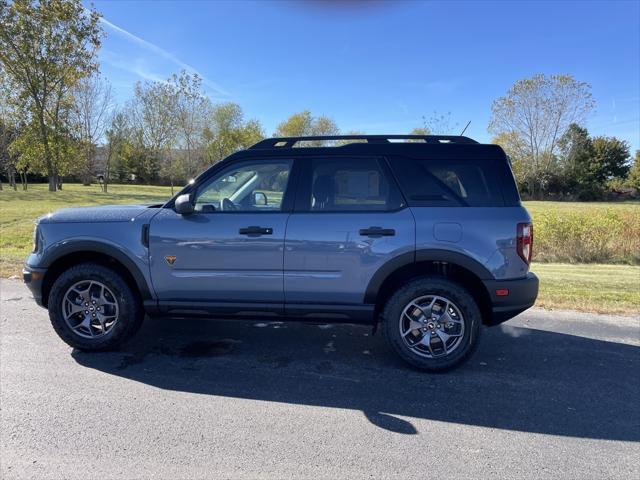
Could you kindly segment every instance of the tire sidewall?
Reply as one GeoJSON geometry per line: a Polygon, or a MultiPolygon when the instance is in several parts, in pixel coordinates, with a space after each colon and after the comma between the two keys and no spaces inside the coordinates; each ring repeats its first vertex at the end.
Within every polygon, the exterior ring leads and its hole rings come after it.
{"type": "Polygon", "coordinates": [[[114,348],[131,335],[139,326],[141,319],[139,302],[129,286],[117,273],[106,267],[97,264],[85,263],[73,267],[61,274],[54,283],[50,292],[48,304],[50,320],[55,331],[68,345],[81,350],[106,350],[114,348]],[[74,332],[65,321],[62,306],[65,294],[71,286],[79,282],[93,280],[103,283],[113,294],[118,304],[118,321],[107,334],[94,339],[81,337],[74,332]]]}
{"type": "Polygon", "coordinates": [[[383,318],[385,335],[392,348],[408,363],[417,368],[430,371],[442,371],[456,367],[464,361],[475,349],[477,345],[480,331],[481,313],[472,295],[464,288],[450,280],[430,277],[423,277],[411,281],[401,288],[388,300],[383,312],[383,318]],[[450,299],[461,311],[465,328],[461,343],[455,351],[441,358],[427,358],[414,353],[405,343],[401,336],[399,325],[399,320],[405,307],[413,300],[421,296],[436,295],[450,299]]]}

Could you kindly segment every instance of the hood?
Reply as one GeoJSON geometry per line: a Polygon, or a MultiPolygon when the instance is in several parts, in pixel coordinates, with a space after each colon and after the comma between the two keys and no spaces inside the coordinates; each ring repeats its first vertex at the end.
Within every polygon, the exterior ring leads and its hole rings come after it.
{"type": "Polygon", "coordinates": [[[94,223],[117,222],[127,222],[131,221],[148,209],[154,207],[149,205],[104,205],[106,206],[87,207],[67,208],[61,209],[41,217],[38,219],[38,223],[94,223]]]}

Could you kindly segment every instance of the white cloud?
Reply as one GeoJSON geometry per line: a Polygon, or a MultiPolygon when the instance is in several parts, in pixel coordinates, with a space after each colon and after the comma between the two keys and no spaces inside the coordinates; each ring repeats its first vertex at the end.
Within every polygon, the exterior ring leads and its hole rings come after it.
{"type": "MultiPolygon", "coordinates": [[[[197,74],[202,80],[202,84],[221,96],[227,96],[230,94],[216,83],[206,77],[193,67],[181,60],[173,54],[154,44],[137,36],[102,17],[100,21],[105,27],[115,32],[129,41],[148,51],[153,53],[166,60],[193,74],[197,74]]],[[[107,61],[112,65],[127,70],[145,79],[152,80],[156,80],[158,76],[149,72],[130,62],[130,60],[126,61],[118,61],[112,58],[107,61]]]]}

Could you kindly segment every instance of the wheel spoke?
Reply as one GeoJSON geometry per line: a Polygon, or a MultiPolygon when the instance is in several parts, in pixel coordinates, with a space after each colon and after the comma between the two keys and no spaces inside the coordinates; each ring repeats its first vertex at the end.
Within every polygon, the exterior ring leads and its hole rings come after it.
{"type": "Polygon", "coordinates": [[[409,328],[401,335],[406,336],[413,331],[421,329],[424,326],[422,322],[418,320],[416,320],[410,316],[405,312],[404,315],[409,321],[409,328]]]}

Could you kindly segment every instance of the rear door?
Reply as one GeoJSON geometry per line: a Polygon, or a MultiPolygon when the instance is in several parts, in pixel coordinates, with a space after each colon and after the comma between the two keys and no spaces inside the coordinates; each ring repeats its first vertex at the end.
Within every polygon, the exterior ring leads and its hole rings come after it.
{"type": "Polygon", "coordinates": [[[372,157],[332,157],[326,158],[307,158],[301,160],[301,173],[294,212],[289,218],[285,243],[284,272],[285,308],[290,314],[305,309],[323,311],[322,305],[363,305],[367,284],[379,268],[390,259],[404,253],[413,253],[415,245],[415,224],[384,159],[372,157]]]}

